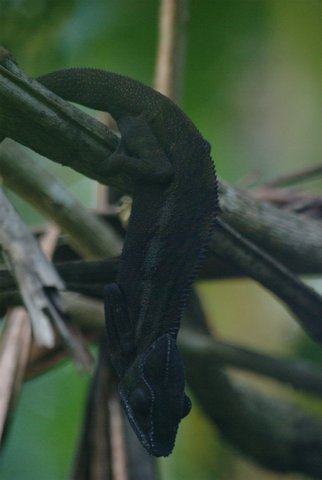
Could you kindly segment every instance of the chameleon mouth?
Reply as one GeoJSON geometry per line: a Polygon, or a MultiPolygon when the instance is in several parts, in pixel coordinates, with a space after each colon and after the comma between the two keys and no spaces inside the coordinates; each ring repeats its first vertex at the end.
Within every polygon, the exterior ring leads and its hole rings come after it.
{"type": "Polygon", "coordinates": [[[142,445],[147,451],[151,455],[158,457],[165,457],[169,456],[172,452],[174,447],[176,434],[174,432],[173,441],[169,442],[169,438],[160,441],[160,438],[156,445],[153,422],[152,418],[150,419],[149,432],[144,432],[139,426],[136,420],[131,407],[123,394],[121,389],[119,389],[119,392],[122,405],[128,419],[138,439],[142,445]]]}
{"type": "MultiPolygon", "coordinates": [[[[142,430],[138,425],[135,419],[131,408],[126,398],[123,393],[121,388],[119,388],[119,392],[122,406],[131,425],[133,429],[139,440],[144,447],[150,454],[154,455],[153,446],[153,441],[149,438],[150,436],[142,431],[142,430]]],[[[151,427],[153,432],[153,425],[151,421],[151,427]]]]}

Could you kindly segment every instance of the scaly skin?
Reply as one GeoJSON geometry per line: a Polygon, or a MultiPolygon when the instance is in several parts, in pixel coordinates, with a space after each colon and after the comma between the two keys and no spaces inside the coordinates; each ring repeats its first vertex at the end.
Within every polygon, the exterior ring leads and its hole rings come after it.
{"type": "Polygon", "coordinates": [[[216,178],[209,145],[186,115],[170,100],[152,89],[134,80],[112,73],[94,69],[71,69],[49,74],[38,79],[44,85],[65,99],[95,109],[109,112],[117,122],[123,137],[118,150],[103,163],[102,168],[107,177],[115,174],[131,176],[134,186],[132,211],[124,246],[117,283],[106,287],[105,297],[108,344],[112,362],[120,378],[119,390],[122,404],[131,424],[144,447],[155,456],[168,456],[172,451],[179,422],[190,411],[190,402],[184,391],[184,369],[176,344],[180,321],[191,285],[212,232],[218,207],[216,178]]]}

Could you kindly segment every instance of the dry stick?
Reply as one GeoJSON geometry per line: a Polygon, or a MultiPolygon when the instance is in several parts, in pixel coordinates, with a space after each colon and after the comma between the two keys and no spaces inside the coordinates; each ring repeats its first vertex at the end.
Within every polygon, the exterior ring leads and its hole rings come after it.
{"type": "Polygon", "coordinates": [[[160,3],[159,28],[159,40],[154,85],[155,89],[172,99],[176,103],[180,104],[182,86],[183,66],[185,55],[186,38],[187,12],[187,0],[162,0],[160,3]]]}
{"type": "Polygon", "coordinates": [[[82,203],[53,175],[32,158],[28,153],[17,144],[7,139],[0,146],[0,175],[2,175],[4,184],[26,200],[42,213],[55,221],[63,231],[69,235],[71,243],[80,254],[88,258],[103,257],[108,257],[120,255],[122,247],[122,241],[115,231],[86,209],[82,203]]]}
{"type": "MultiPolygon", "coordinates": [[[[77,326],[81,328],[83,332],[90,341],[96,341],[101,338],[105,330],[105,323],[103,303],[99,300],[95,300],[86,296],[68,292],[65,292],[63,296],[72,320],[77,326]]],[[[40,349],[32,350],[29,361],[26,373],[25,380],[34,378],[44,373],[61,361],[66,358],[66,354],[61,345],[56,345],[54,349],[40,349]]]]}
{"type": "Polygon", "coordinates": [[[112,469],[114,477],[113,480],[127,480],[129,477],[127,469],[127,457],[125,448],[124,429],[124,418],[120,403],[116,384],[114,382],[114,388],[112,388],[109,397],[109,409],[110,427],[111,449],[111,457],[112,469]]]}
{"type": "Polygon", "coordinates": [[[0,351],[0,442],[0,446],[2,446],[7,428],[9,418],[11,417],[24,375],[28,359],[31,341],[31,325],[25,309],[21,307],[16,307],[8,312],[5,322],[5,329],[1,336],[0,351]]]}
{"type": "Polygon", "coordinates": [[[107,357],[106,344],[101,341],[96,369],[89,389],[81,433],[72,472],[70,478],[77,480],[96,480],[100,479],[127,480],[127,464],[125,456],[125,450],[122,427],[123,419],[121,410],[118,404],[118,397],[115,379],[111,373],[110,365],[107,357]]]}
{"type": "Polygon", "coordinates": [[[295,172],[280,176],[270,181],[264,183],[264,187],[279,187],[293,185],[302,182],[314,179],[318,177],[322,176],[322,164],[317,164],[317,165],[305,168],[295,172]]]}
{"type": "MultiPolygon", "coordinates": [[[[29,355],[32,340],[31,323],[28,314],[24,308],[18,307],[8,311],[5,321],[5,331],[1,338],[0,351],[0,376],[1,380],[0,385],[0,445],[2,446],[4,435],[15,405],[25,373],[29,355]]],[[[42,248],[47,257],[52,257],[59,234],[56,228],[51,228],[46,233],[41,241],[42,248]]]]}
{"type": "Polygon", "coordinates": [[[108,396],[112,380],[107,359],[104,352],[100,349],[100,353],[97,366],[92,379],[85,407],[85,413],[77,453],[70,477],[71,480],[94,480],[102,479],[113,480],[113,474],[111,470],[109,432],[108,396]]]}
{"type": "Polygon", "coordinates": [[[300,192],[292,192],[284,190],[278,190],[274,188],[264,188],[260,190],[253,191],[252,194],[257,200],[268,202],[281,208],[304,215],[308,218],[313,218],[320,222],[322,218],[322,195],[312,195],[300,192]]]}
{"type": "Polygon", "coordinates": [[[285,188],[272,187],[264,185],[265,186],[250,190],[252,195],[252,196],[258,200],[264,201],[275,204],[285,206],[290,209],[294,211],[298,211],[299,210],[298,206],[301,205],[305,206],[309,206],[316,203],[321,205],[322,201],[322,196],[313,194],[306,192],[285,188]]]}

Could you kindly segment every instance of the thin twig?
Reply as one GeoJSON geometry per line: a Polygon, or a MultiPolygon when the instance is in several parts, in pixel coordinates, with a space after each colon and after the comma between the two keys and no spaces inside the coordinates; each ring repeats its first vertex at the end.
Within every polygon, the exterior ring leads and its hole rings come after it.
{"type": "Polygon", "coordinates": [[[289,174],[277,177],[271,181],[265,182],[264,187],[281,187],[288,186],[296,184],[318,178],[322,175],[322,167],[321,163],[316,165],[304,168],[296,172],[290,173],[289,174]]]}
{"type": "Polygon", "coordinates": [[[9,421],[13,412],[20,389],[21,383],[24,377],[27,362],[31,343],[31,327],[29,319],[25,309],[20,306],[9,311],[5,323],[5,329],[1,336],[0,353],[0,445],[2,446],[9,421]]]}
{"type": "Polygon", "coordinates": [[[187,0],[162,0],[160,3],[159,26],[159,39],[156,68],[154,85],[155,89],[167,96],[179,104],[181,99],[182,83],[185,54],[187,15],[187,0]]]}
{"type": "Polygon", "coordinates": [[[80,439],[71,477],[71,479],[80,480],[97,480],[101,479],[112,480],[128,480],[124,441],[123,436],[123,418],[120,408],[117,404],[117,392],[115,380],[111,372],[106,349],[106,344],[101,340],[96,369],[89,390],[80,439]]]}
{"type": "Polygon", "coordinates": [[[268,202],[281,208],[285,208],[293,212],[305,214],[308,217],[315,218],[318,220],[322,220],[322,196],[300,191],[296,191],[292,189],[286,188],[268,187],[264,186],[251,191],[252,196],[258,200],[268,202]]]}

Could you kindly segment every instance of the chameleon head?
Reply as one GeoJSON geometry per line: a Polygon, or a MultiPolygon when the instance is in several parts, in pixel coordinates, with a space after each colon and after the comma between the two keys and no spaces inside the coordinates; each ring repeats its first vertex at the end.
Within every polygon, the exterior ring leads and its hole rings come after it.
{"type": "Polygon", "coordinates": [[[164,334],[152,343],[148,350],[133,363],[120,383],[119,389],[122,405],[137,436],[149,453],[155,456],[167,456],[172,452],[179,423],[189,412],[191,408],[191,402],[184,392],[184,370],[181,358],[174,338],[169,334],[164,334]]]}

